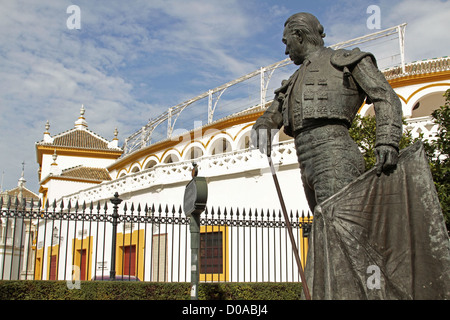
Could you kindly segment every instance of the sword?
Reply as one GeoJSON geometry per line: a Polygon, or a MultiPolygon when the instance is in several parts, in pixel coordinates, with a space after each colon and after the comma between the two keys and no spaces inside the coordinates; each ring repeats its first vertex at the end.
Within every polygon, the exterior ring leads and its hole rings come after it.
{"type": "Polygon", "coordinates": [[[302,287],[306,300],[311,300],[309,289],[307,285],[302,265],[301,266],[301,261],[297,247],[294,238],[291,225],[289,221],[287,212],[283,197],[281,191],[281,190],[272,160],[270,155],[268,155],[268,159],[272,175],[278,195],[282,209],[285,221],[293,250],[296,261],[300,275],[302,283],[302,287]]]}

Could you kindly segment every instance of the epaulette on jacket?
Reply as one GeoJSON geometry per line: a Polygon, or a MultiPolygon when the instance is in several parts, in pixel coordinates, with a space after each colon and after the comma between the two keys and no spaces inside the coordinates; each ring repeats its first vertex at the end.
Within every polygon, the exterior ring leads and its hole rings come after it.
{"type": "Polygon", "coordinates": [[[360,61],[366,56],[370,56],[375,66],[378,66],[375,58],[372,53],[366,52],[362,52],[359,48],[355,48],[351,50],[342,49],[336,50],[332,55],[330,60],[332,65],[337,68],[341,69],[345,67],[349,67],[356,64],[360,61]]]}

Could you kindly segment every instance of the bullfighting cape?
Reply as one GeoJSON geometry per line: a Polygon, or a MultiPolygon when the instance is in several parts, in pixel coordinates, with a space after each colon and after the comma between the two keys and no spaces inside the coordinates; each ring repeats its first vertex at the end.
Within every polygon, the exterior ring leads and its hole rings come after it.
{"type": "Polygon", "coordinates": [[[427,159],[421,141],[413,145],[401,151],[397,168],[392,174],[376,176],[375,168],[371,169],[337,193],[317,206],[315,211],[306,264],[305,273],[312,299],[450,299],[450,248],[448,235],[427,159]]]}

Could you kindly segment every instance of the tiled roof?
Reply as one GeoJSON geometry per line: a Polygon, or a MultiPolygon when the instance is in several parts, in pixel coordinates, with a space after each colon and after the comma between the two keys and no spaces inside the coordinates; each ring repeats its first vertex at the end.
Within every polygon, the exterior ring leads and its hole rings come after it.
{"type": "Polygon", "coordinates": [[[81,148],[85,149],[106,150],[112,150],[108,146],[108,142],[104,139],[92,132],[86,129],[85,130],[71,129],[71,130],[64,132],[53,137],[53,142],[50,143],[42,141],[37,144],[42,145],[64,147],[81,148]]]}
{"type": "Polygon", "coordinates": [[[108,172],[105,168],[97,168],[78,166],[77,167],[66,169],[61,173],[60,177],[74,178],[98,181],[110,181],[111,178],[108,172]]]}

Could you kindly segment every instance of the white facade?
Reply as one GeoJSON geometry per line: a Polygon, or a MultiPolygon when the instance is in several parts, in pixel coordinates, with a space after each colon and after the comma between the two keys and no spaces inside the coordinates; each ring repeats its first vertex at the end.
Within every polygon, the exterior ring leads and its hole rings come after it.
{"type": "MultiPolygon", "coordinates": [[[[80,189],[75,191],[57,184],[57,179],[47,184],[48,194],[65,203],[108,203],[116,192],[123,201],[120,207],[133,205],[182,206],[185,187],[191,179],[192,161],[197,163],[200,176],[206,177],[208,184],[208,207],[232,208],[241,210],[260,209],[279,212],[280,206],[266,157],[249,146],[249,138],[252,125],[263,112],[262,108],[257,106],[189,132],[146,146],[106,165],[112,180],[90,186],[79,184],[80,189]]],[[[406,73],[394,76],[388,71],[384,73],[402,101],[403,113],[408,123],[405,129],[410,129],[416,137],[421,132],[425,138],[431,138],[437,127],[431,123],[430,115],[433,110],[444,104],[443,93],[450,88],[450,75],[449,58],[443,58],[420,67],[419,73],[406,73]]],[[[302,187],[296,153],[292,140],[281,132],[275,136],[272,158],[275,165],[288,211],[308,211],[308,206],[302,187]]],[[[270,257],[266,252],[243,250],[226,252],[225,268],[238,270],[240,275],[246,275],[248,280],[257,269],[263,274],[262,265],[272,265],[276,269],[283,268],[283,262],[269,261],[270,257]],[[258,267],[255,262],[252,266],[252,261],[259,261],[258,267]],[[241,261],[240,265],[235,265],[236,261],[241,261]]],[[[164,256],[170,257],[174,254],[189,263],[190,257],[186,256],[187,240],[187,229],[181,231],[167,225],[161,229],[157,224],[151,226],[151,230],[145,235],[145,243],[150,243],[164,235],[164,256]]],[[[291,252],[286,236],[268,235],[266,240],[271,242],[277,247],[286,248],[282,254],[292,265],[292,258],[285,252],[291,252]]],[[[250,229],[241,228],[233,239],[229,239],[227,246],[232,247],[233,243],[239,247],[239,237],[258,242],[257,232],[252,235],[246,234],[250,229]]],[[[104,236],[94,232],[69,235],[68,253],[75,237],[80,241],[104,236]]],[[[110,262],[108,258],[99,264],[90,266],[91,276],[101,271],[108,275],[110,262]]],[[[134,228],[121,231],[122,236],[128,234],[130,238],[136,232],[140,232],[134,223],[134,228]]],[[[374,113],[371,105],[364,105],[359,113],[365,115],[374,113]]],[[[42,250],[50,250],[48,239],[39,241],[42,250]]],[[[153,257],[154,253],[154,245],[147,245],[147,253],[153,257]]],[[[72,165],[73,159],[60,160],[68,165],[72,165]]],[[[418,63],[405,66],[408,71],[418,63]]],[[[52,166],[47,156],[45,162],[46,166],[52,166]]],[[[138,272],[151,273],[149,268],[138,272]]],[[[108,257],[110,248],[106,247],[105,252],[108,257]]],[[[97,260],[98,254],[93,252],[92,256],[97,260]]],[[[107,231],[106,238],[111,236],[111,231],[107,231]]],[[[283,281],[293,281],[288,276],[283,281]]],[[[233,278],[227,280],[236,281],[240,279],[233,278]]]]}

